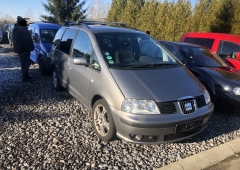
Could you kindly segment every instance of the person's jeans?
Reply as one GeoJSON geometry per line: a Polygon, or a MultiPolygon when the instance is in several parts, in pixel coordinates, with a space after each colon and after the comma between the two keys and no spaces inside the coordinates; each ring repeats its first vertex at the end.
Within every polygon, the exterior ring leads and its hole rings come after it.
{"type": "Polygon", "coordinates": [[[20,58],[21,66],[22,76],[22,80],[25,80],[29,78],[29,76],[28,71],[31,63],[30,56],[30,52],[27,52],[23,53],[18,53],[18,54],[20,58]]]}

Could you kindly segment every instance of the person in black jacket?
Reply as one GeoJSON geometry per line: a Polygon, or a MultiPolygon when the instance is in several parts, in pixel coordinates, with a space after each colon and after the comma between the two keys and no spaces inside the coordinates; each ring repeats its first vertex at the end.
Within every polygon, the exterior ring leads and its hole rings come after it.
{"type": "Polygon", "coordinates": [[[20,15],[19,17],[18,15],[16,24],[14,25],[13,34],[12,32],[13,44],[13,49],[15,53],[18,53],[21,62],[22,80],[24,82],[31,82],[31,78],[28,73],[31,62],[30,57],[30,52],[34,49],[34,45],[30,34],[27,28],[27,23],[26,19],[21,17],[20,15]]]}

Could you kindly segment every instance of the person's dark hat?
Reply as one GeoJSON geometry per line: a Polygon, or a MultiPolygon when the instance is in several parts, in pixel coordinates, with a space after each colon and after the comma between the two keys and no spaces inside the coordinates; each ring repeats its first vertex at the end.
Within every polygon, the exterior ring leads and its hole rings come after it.
{"type": "Polygon", "coordinates": [[[19,22],[24,20],[25,19],[20,16],[17,16],[17,23],[19,23],[19,22]]]}

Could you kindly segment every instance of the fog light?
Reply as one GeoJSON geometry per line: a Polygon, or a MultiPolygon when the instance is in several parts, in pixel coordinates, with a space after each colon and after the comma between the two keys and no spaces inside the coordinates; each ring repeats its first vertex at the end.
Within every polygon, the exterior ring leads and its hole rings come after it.
{"type": "Polygon", "coordinates": [[[129,134],[129,136],[132,140],[133,139],[137,136],[134,134],[129,134]]]}
{"type": "Polygon", "coordinates": [[[205,117],[202,124],[204,125],[208,122],[209,118],[210,117],[206,117],[206,119],[205,117]]]}

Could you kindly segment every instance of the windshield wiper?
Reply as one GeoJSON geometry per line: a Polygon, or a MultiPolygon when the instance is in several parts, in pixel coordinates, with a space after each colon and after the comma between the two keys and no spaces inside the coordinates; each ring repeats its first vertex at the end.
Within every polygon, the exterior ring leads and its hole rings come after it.
{"type": "Polygon", "coordinates": [[[151,64],[137,65],[126,66],[125,68],[148,68],[161,66],[162,67],[172,65],[177,65],[177,62],[176,64],[170,63],[155,64],[151,63],[151,64]]]}

